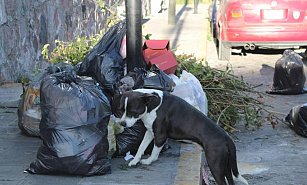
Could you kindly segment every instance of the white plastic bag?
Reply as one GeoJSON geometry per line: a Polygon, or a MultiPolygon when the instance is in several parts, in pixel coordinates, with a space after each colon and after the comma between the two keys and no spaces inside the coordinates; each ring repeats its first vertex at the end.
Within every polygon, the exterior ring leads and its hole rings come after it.
{"type": "Polygon", "coordinates": [[[181,75],[179,79],[176,75],[170,75],[173,80],[176,84],[176,85],[172,94],[177,96],[183,99],[206,115],[208,114],[208,101],[205,92],[204,92],[200,83],[198,79],[192,74],[187,72],[188,71],[183,70],[181,75]]]}

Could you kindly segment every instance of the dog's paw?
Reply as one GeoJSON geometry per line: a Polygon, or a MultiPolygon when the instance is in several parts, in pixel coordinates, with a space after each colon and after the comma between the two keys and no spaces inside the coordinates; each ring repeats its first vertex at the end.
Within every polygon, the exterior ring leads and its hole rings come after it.
{"type": "Polygon", "coordinates": [[[150,165],[153,161],[149,158],[145,159],[142,159],[140,162],[141,164],[150,165]]]}
{"type": "Polygon", "coordinates": [[[139,160],[135,158],[133,160],[129,162],[128,166],[131,167],[131,166],[135,166],[140,160],[139,160]]]}

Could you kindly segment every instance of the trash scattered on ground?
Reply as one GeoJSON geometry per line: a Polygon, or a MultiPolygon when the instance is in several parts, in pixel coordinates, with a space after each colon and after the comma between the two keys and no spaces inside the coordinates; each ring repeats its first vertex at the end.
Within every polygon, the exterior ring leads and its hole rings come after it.
{"type": "Polygon", "coordinates": [[[273,80],[273,85],[271,90],[267,91],[267,93],[274,94],[292,95],[305,93],[304,92],[304,87],[306,79],[303,66],[304,66],[301,56],[295,52],[291,50],[285,50],[282,57],[276,61],[275,66],[275,68],[273,80]]]}
{"type": "Polygon", "coordinates": [[[124,158],[126,161],[130,161],[129,160],[134,158],[134,156],[130,154],[130,150],[129,152],[127,152],[124,158]]]}

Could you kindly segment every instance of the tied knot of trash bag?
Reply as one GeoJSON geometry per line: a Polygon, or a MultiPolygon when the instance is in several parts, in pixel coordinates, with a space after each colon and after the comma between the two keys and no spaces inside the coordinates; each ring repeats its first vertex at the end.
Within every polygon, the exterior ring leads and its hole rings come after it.
{"type": "Polygon", "coordinates": [[[70,72],[65,71],[58,73],[54,74],[54,76],[56,80],[57,85],[58,84],[63,83],[71,84],[69,83],[77,83],[77,78],[78,80],[76,73],[73,71],[68,71],[70,72]]]}
{"type": "Polygon", "coordinates": [[[69,72],[73,73],[75,70],[73,66],[71,64],[63,62],[62,62],[58,63],[59,64],[49,66],[46,70],[47,72],[47,74],[52,74],[67,71],[65,72],[69,72]]]}

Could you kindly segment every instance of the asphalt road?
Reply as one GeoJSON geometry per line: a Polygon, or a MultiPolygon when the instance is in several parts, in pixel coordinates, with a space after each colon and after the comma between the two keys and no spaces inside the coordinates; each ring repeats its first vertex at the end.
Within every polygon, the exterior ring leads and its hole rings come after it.
{"type": "MultiPolygon", "coordinates": [[[[274,129],[268,121],[264,120],[260,129],[247,129],[241,126],[238,127],[240,131],[234,133],[237,138],[236,144],[237,148],[237,156],[239,163],[239,170],[251,185],[307,185],[307,151],[306,138],[299,136],[283,123],[279,123],[274,129]]],[[[229,62],[225,61],[218,61],[214,43],[208,40],[207,45],[207,60],[210,66],[223,69],[227,65],[231,65],[235,75],[240,76],[242,75],[244,80],[253,85],[261,85],[255,89],[263,93],[270,89],[273,83],[273,79],[275,62],[282,56],[282,50],[259,50],[255,52],[243,54],[240,50],[233,50],[231,58],[229,62]]],[[[307,94],[299,95],[276,95],[264,96],[264,103],[273,106],[269,110],[278,113],[277,116],[282,119],[287,115],[292,107],[298,105],[303,104],[307,102],[307,94]]],[[[305,50],[295,50],[299,53],[305,50]]]]}

